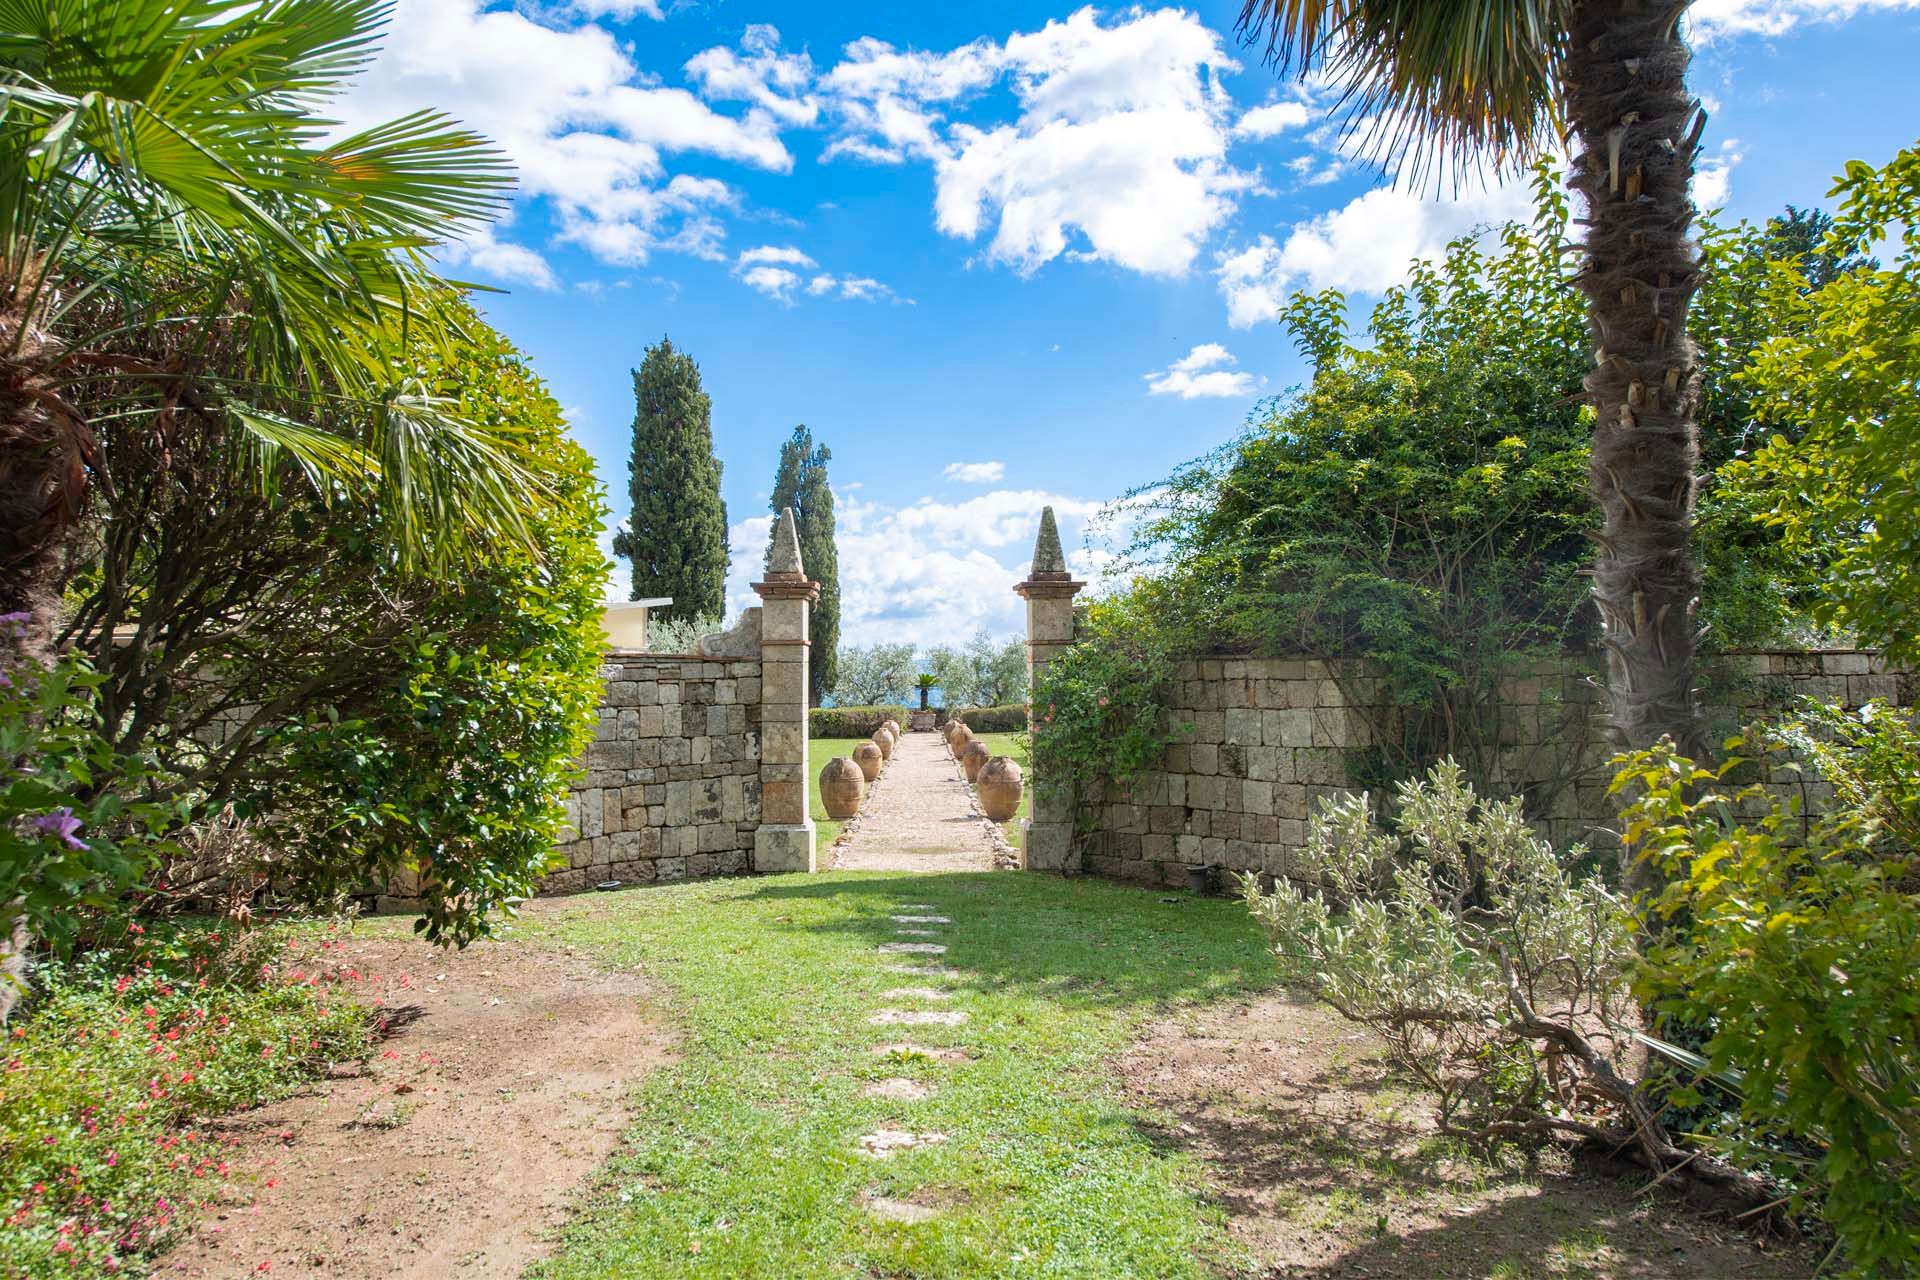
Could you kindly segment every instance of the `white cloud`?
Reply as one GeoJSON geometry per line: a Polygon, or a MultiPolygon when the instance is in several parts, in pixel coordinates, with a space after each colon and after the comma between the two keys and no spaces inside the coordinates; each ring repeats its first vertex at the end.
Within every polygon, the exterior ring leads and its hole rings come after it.
{"type": "Polygon", "coordinates": [[[736,257],[736,268],[746,268],[756,264],[765,263],[804,267],[817,265],[811,257],[796,247],[763,245],[743,251],[736,257]]]}
{"type": "Polygon", "coordinates": [[[1920,6],[1920,0],[1698,0],[1689,10],[1687,17],[1689,33],[1705,43],[1719,37],[1746,35],[1779,36],[1804,23],[1844,21],[1863,11],[1912,9],[1920,6]]]}
{"type": "Polygon", "coordinates": [[[1289,129],[1305,125],[1310,117],[1307,105],[1296,101],[1281,101],[1250,109],[1241,116],[1233,130],[1236,136],[1258,139],[1270,137],[1289,129]]]}
{"type": "Polygon", "coordinates": [[[466,267],[489,280],[511,284],[524,284],[543,291],[556,291],[562,283],[545,258],[538,252],[523,245],[497,239],[495,225],[478,229],[462,243],[450,246],[443,256],[448,264],[456,268],[466,267]]]}
{"type": "Polygon", "coordinates": [[[1265,382],[1246,372],[1217,367],[1237,364],[1236,358],[1219,343],[1208,343],[1194,346],[1188,355],[1170,364],[1166,370],[1145,375],[1150,395],[1173,394],[1185,399],[1240,397],[1254,394],[1265,382]]]}
{"type": "Polygon", "coordinates": [[[1440,255],[1448,241],[1479,227],[1530,218],[1533,201],[1524,178],[1482,186],[1469,185],[1455,198],[1431,198],[1403,188],[1382,187],[1366,192],[1344,206],[1296,224],[1280,243],[1263,233],[1253,244],[1217,255],[1215,276],[1227,304],[1229,324],[1238,329],[1279,317],[1292,290],[1336,288],[1349,292],[1378,293],[1403,281],[1412,260],[1440,255]]]}
{"type": "MultiPolygon", "coordinates": [[[[425,106],[443,110],[499,143],[518,169],[521,196],[548,199],[562,240],[575,242],[612,264],[639,264],[661,249],[715,256],[722,234],[716,215],[737,203],[731,188],[720,179],[668,173],[666,157],[678,153],[699,153],[778,173],[791,169],[792,158],[778,135],[790,118],[757,101],[737,115],[719,113],[688,90],[660,85],[635,65],[629,48],[590,17],[659,16],[651,0],[587,0],[552,12],[486,8],[484,0],[409,0],[395,7],[381,54],[334,109],[354,128],[380,122],[425,106]]],[[[770,55],[758,42],[746,48],[745,67],[770,55]]],[[[716,68],[721,85],[733,83],[716,68]]]]}
{"type": "Polygon", "coordinates": [[[842,128],[827,152],[891,164],[917,157],[934,165],[936,226],[947,235],[974,241],[992,227],[985,256],[1028,274],[1064,254],[1110,262],[1141,273],[1179,275],[1188,269],[1206,238],[1228,219],[1255,179],[1225,162],[1232,103],[1216,77],[1236,67],[1216,35],[1193,15],[1179,10],[1133,11],[1113,25],[1102,25],[1091,7],[1035,32],[1014,34],[1002,44],[981,40],[942,55],[900,50],[871,38],[854,42],[823,83],[842,128]],[[1004,79],[1021,109],[1016,121],[986,127],[947,121],[945,111],[1004,79]]]}
{"type": "Polygon", "coordinates": [[[1710,210],[1724,207],[1730,196],[1732,170],[1745,158],[1738,139],[1728,139],[1720,143],[1714,154],[1702,160],[1696,169],[1693,182],[1693,195],[1696,207],[1702,210],[1710,210]]]}
{"type": "Polygon", "coordinates": [[[943,477],[948,480],[968,484],[996,483],[1004,478],[1005,464],[999,461],[986,461],[975,463],[954,462],[947,465],[943,471],[943,477]]]}
{"type": "Polygon", "coordinates": [[[736,272],[737,277],[749,287],[785,304],[792,305],[794,291],[801,285],[801,278],[796,272],[782,267],[762,265],[736,272]]]}
{"type": "Polygon", "coordinates": [[[710,101],[749,101],[789,125],[812,126],[820,113],[817,99],[805,92],[814,79],[811,59],[805,52],[792,55],[780,53],[780,33],[769,24],[748,25],[740,43],[744,56],[724,47],[710,48],[694,56],[684,65],[687,75],[710,101]]]}
{"type": "MultiPolygon", "coordinates": [[[[911,643],[922,648],[951,643],[981,627],[996,635],[1024,633],[1024,608],[1012,588],[1024,575],[1042,506],[1053,505],[1076,568],[1086,559],[1077,548],[1083,523],[1101,507],[1098,503],[1037,490],[995,491],[953,505],[924,500],[904,508],[862,500],[847,488],[836,491],[836,535],[841,591],[841,638],[842,644],[911,643]]],[[[737,523],[730,532],[733,565],[728,592],[730,614],[759,603],[747,584],[761,576],[771,519],[760,516],[737,523]]]]}
{"type": "Polygon", "coordinates": [[[656,0],[572,0],[567,6],[569,11],[589,19],[609,17],[619,21],[626,21],[638,16],[644,16],[655,21],[664,21],[664,14],[656,0]]]}

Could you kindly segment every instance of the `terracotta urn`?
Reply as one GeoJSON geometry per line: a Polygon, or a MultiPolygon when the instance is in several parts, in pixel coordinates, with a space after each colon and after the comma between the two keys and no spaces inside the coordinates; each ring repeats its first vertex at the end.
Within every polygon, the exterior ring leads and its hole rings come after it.
{"type": "Polygon", "coordinates": [[[960,763],[968,782],[974,782],[991,757],[991,752],[983,740],[973,739],[967,743],[960,754],[960,763]]]}
{"type": "Polygon", "coordinates": [[[955,721],[948,740],[956,759],[960,758],[969,742],[973,739],[972,731],[963,722],[955,721]]]}
{"type": "Polygon", "coordinates": [[[897,740],[901,732],[901,727],[898,721],[889,717],[888,719],[883,722],[883,727],[887,729],[897,740]]]}
{"type": "Polygon", "coordinates": [[[858,745],[852,752],[852,758],[867,782],[873,781],[881,771],[885,758],[878,744],[871,740],[858,745]]]}
{"type": "Polygon", "coordinates": [[[827,762],[820,772],[820,792],[823,805],[830,817],[836,820],[852,818],[859,812],[865,796],[865,779],[861,768],[852,760],[845,757],[834,757],[827,762]]]}
{"type": "Polygon", "coordinates": [[[980,771],[976,785],[982,808],[988,818],[996,823],[1010,820],[1016,813],[1022,796],[1023,780],[1019,766],[1007,756],[997,756],[988,761],[980,771]]]}
{"type": "Polygon", "coordinates": [[[896,740],[893,734],[884,727],[875,730],[871,740],[878,745],[884,759],[890,759],[893,752],[896,740]]]}

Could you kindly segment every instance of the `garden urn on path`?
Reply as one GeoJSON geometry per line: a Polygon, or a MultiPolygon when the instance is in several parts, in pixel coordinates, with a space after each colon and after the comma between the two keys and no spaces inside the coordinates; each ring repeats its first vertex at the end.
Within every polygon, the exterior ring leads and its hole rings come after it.
{"type": "Polygon", "coordinates": [[[973,739],[966,744],[960,755],[960,763],[968,781],[974,782],[991,757],[991,750],[983,740],[973,739]]]}
{"type": "Polygon", "coordinates": [[[1007,756],[997,756],[990,759],[980,771],[976,784],[982,808],[988,818],[996,823],[1010,821],[1018,811],[1023,789],[1023,777],[1019,766],[1007,756]]]}
{"type": "Polygon", "coordinates": [[[878,746],[884,759],[890,759],[893,753],[896,740],[891,732],[883,726],[873,733],[870,740],[878,746]]]}
{"type": "Polygon", "coordinates": [[[852,753],[852,758],[868,782],[872,781],[880,774],[884,761],[884,757],[878,744],[872,741],[868,741],[859,744],[852,753]]]}
{"type": "Polygon", "coordinates": [[[861,768],[848,758],[834,757],[822,768],[820,776],[820,793],[823,806],[830,817],[836,820],[849,819],[858,813],[864,800],[866,779],[861,768]]]}
{"type": "Polygon", "coordinates": [[[957,760],[962,756],[967,745],[973,738],[972,730],[963,722],[955,721],[948,738],[950,747],[957,760]]]}

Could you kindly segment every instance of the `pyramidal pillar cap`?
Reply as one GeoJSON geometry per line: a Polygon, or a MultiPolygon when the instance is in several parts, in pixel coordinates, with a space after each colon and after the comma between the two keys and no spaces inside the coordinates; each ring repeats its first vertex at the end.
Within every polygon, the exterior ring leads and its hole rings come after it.
{"type": "Polygon", "coordinates": [[[776,525],[765,567],[765,582],[751,584],[753,589],[764,598],[799,596],[817,600],[820,585],[808,579],[802,561],[794,512],[789,506],[783,509],[776,525]]]}
{"type": "Polygon", "coordinates": [[[1072,595],[1085,587],[1086,582],[1073,580],[1068,569],[1052,506],[1045,506],[1042,512],[1030,569],[1027,579],[1015,587],[1016,593],[1024,597],[1036,595],[1072,595]]]}

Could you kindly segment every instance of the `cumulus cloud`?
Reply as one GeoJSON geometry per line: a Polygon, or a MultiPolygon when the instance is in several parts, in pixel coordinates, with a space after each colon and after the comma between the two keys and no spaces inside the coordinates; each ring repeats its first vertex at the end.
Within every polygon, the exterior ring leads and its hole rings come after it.
{"type": "Polygon", "coordinates": [[[986,257],[1027,274],[1068,253],[1148,274],[1177,275],[1187,271],[1207,237],[1229,218],[1256,178],[1226,163],[1232,103],[1217,76],[1236,67],[1216,34],[1184,10],[1136,11],[1107,26],[1087,7],[1036,32],[1016,33],[1002,43],[980,40],[943,54],[903,51],[871,38],[853,43],[823,82],[840,128],[827,153],[889,164],[921,158],[935,167],[935,224],[945,234],[972,241],[989,232],[986,257]],[[1016,121],[983,126],[946,118],[957,104],[1003,82],[1021,108],[1016,121]]]}
{"type": "Polygon", "coordinates": [[[1246,372],[1224,368],[1237,363],[1236,358],[1219,343],[1195,345],[1188,354],[1162,371],[1145,375],[1150,395],[1177,395],[1183,399],[1240,397],[1254,394],[1265,382],[1246,372]]]}
{"type": "Polygon", "coordinates": [[[806,126],[813,124],[819,115],[818,100],[806,92],[815,76],[809,55],[781,53],[779,30],[763,23],[747,26],[738,53],[726,47],[711,48],[697,54],[684,65],[689,79],[709,101],[744,101],[754,104],[789,125],[806,126]]]}
{"type": "Polygon", "coordinates": [[[912,303],[911,299],[900,299],[887,285],[874,278],[818,272],[806,278],[800,273],[817,267],[815,260],[797,247],[762,245],[742,251],[735,260],[732,274],[750,287],[790,306],[801,290],[812,297],[836,297],[847,300],[891,300],[912,303]]]}
{"type": "Polygon", "coordinates": [[[1222,251],[1216,258],[1215,276],[1233,327],[1242,329],[1280,316],[1288,295],[1296,289],[1337,288],[1347,292],[1378,293],[1403,281],[1412,260],[1438,256],[1450,240],[1481,227],[1530,217],[1533,202],[1525,180],[1516,179],[1465,188],[1457,197],[1435,198],[1404,188],[1378,187],[1335,209],[1294,225],[1282,241],[1262,233],[1252,244],[1222,251]]]}
{"type": "Polygon", "coordinates": [[[968,484],[997,483],[1004,477],[1005,465],[998,460],[973,463],[954,462],[947,465],[943,471],[943,477],[948,480],[968,484]]]}
{"type": "MultiPolygon", "coordinates": [[[[548,200],[559,236],[614,264],[640,264],[662,249],[717,257],[722,236],[718,215],[738,202],[733,190],[722,180],[669,171],[667,157],[682,153],[702,154],[777,173],[791,169],[793,159],[779,136],[797,108],[776,103],[784,72],[769,64],[768,34],[752,34],[731,67],[712,57],[694,79],[721,99],[747,101],[745,111],[721,113],[687,89],[662,85],[635,65],[629,48],[591,18],[658,17],[651,0],[590,0],[547,12],[489,8],[482,0],[410,0],[393,11],[382,54],[333,108],[352,128],[372,124],[427,106],[443,110],[500,144],[518,169],[521,196],[548,200]],[[743,81],[757,74],[769,86],[765,100],[746,90],[743,81]]],[[[523,282],[537,274],[526,250],[491,257],[523,282]]]]}
{"type": "Polygon", "coordinates": [[[1289,129],[1305,125],[1310,117],[1307,105],[1296,101],[1281,101],[1250,109],[1241,116],[1233,130],[1236,136],[1257,139],[1271,137],[1289,129]]]}
{"type": "Polygon", "coordinates": [[[1920,0],[1699,0],[1689,9],[1687,17],[1690,34],[1707,43],[1719,37],[1747,35],[1779,36],[1804,23],[1844,21],[1864,11],[1913,9],[1920,6],[1920,0]]]}
{"type": "MultiPolygon", "coordinates": [[[[840,569],[842,644],[912,643],[923,648],[952,641],[982,626],[993,634],[1020,634],[1025,627],[1022,606],[1012,589],[1025,573],[1042,506],[1053,505],[1068,546],[1077,545],[1086,521],[1100,509],[1100,503],[1037,490],[1004,490],[981,494],[962,503],[919,502],[903,508],[865,500],[847,490],[836,491],[836,545],[840,569]]],[[[771,519],[762,515],[732,526],[733,567],[727,597],[732,614],[758,603],[749,586],[764,561],[771,519]]],[[[1069,562],[1078,569],[1086,558],[1075,550],[1069,562]]]]}
{"type": "Polygon", "coordinates": [[[1696,169],[1693,184],[1693,194],[1696,206],[1703,210],[1723,208],[1730,197],[1732,170],[1745,158],[1738,139],[1728,139],[1720,143],[1713,154],[1703,159],[1696,169]]]}

